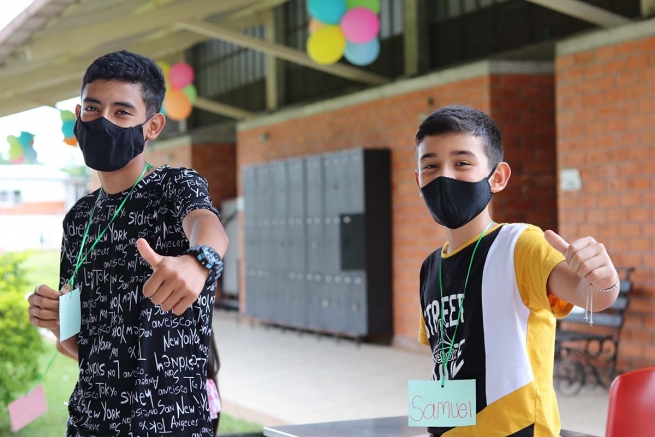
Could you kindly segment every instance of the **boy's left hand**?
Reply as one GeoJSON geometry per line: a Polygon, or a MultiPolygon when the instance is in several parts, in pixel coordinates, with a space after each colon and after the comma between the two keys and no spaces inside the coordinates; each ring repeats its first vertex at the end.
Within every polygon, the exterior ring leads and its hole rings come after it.
{"type": "Polygon", "coordinates": [[[140,238],[137,242],[137,247],[140,254],[152,267],[153,273],[143,287],[143,294],[151,299],[154,304],[159,306],[165,311],[170,311],[179,316],[185,312],[187,308],[195,302],[202,291],[209,274],[208,270],[204,267],[191,255],[185,255],[177,257],[163,256],[156,253],[144,238],[140,238]]]}
{"type": "Polygon", "coordinates": [[[580,278],[585,280],[598,290],[606,289],[612,287],[618,281],[618,274],[610,257],[606,250],[605,246],[591,237],[585,237],[577,240],[569,244],[563,238],[553,231],[548,230],[544,233],[545,238],[550,245],[565,256],[567,264],[572,271],[577,273],[580,278]]]}

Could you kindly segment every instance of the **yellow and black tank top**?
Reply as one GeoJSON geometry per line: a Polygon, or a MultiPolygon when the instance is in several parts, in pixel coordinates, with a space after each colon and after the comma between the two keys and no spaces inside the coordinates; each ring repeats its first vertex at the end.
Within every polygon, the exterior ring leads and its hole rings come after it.
{"type": "Polygon", "coordinates": [[[546,284],[552,269],[565,258],[548,244],[539,228],[525,224],[507,224],[493,226],[482,239],[474,258],[465,295],[464,284],[477,236],[449,254],[447,245],[428,256],[422,266],[420,276],[420,301],[422,313],[418,340],[431,347],[434,361],[433,380],[440,380],[444,377],[440,354],[443,347],[447,352],[453,344],[450,360],[446,365],[447,379],[474,379],[476,383],[476,425],[456,428],[427,428],[430,433],[452,437],[484,436],[543,437],[560,435],[560,420],[553,384],[554,343],[556,319],[567,315],[573,306],[547,293],[546,284]],[[442,260],[443,298],[439,288],[439,268],[442,260]],[[459,327],[454,335],[459,315],[459,327]]]}

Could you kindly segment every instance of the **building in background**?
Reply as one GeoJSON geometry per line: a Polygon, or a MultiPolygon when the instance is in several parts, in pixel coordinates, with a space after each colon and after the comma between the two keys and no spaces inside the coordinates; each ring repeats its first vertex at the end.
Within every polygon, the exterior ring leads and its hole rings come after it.
{"type": "Polygon", "coordinates": [[[28,249],[60,249],[62,234],[62,222],[67,211],[75,202],[87,192],[87,182],[85,178],[72,177],[68,173],[56,170],[40,165],[1,165],[0,170],[0,238],[0,252],[9,251],[22,251],[28,249]]]}

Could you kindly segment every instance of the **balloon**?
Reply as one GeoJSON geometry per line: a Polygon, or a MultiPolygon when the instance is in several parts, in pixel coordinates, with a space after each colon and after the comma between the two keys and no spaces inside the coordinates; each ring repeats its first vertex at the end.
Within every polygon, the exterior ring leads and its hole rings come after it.
{"type": "Polygon", "coordinates": [[[13,135],[9,135],[7,138],[8,143],[10,144],[9,153],[9,158],[12,162],[18,159],[23,158],[23,149],[20,142],[19,138],[13,135]]]}
{"type": "Polygon", "coordinates": [[[372,11],[377,14],[380,12],[380,0],[346,0],[346,6],[347,10],[349,10],[358,7],[363,7],[368,9],[372,11]]]}
{"type": "Polygon", "coordinates": [[[331,64],[335,63],[342,57],[346,44],[346,40],[341,30],[338,26],[326,26],[317,30],[314,34],[309,37],[307,44],[307,50],[311,59],[320,64],[331,64]]]}
{"type": "Polygon", "coordinates": [[[171,66],[169,76],[169,82],[172,89],[179,90],[185,87],[193,82],[194,77],[194,73],[192,68],[189,64],[185,63],[178,63],[171,66]]]}
{"type": "Polygon", "coordinates": [[[190,103],[193,104],[197,99],[197,91],[194,85],[192,84],[188,85],[182,89],[182,91],[187,97],[190,103]]]}
{"type": "Polygon", "coordinates": [[[34,135],[28,132],[22,131],[18,139],[23,150],[23,154],[25,161],[30,162],[36,162],[37,155],[35,150],[33,148],[33,143],[34,135]]]}
{"type": "Polygon", "coordinates": [[[341,28],[347,40],[353,43],[360,44],[368,42],[377,36],[380,29],[380,22],[378,16],[370,10],[362,7],[358,7],[350,10],[344,15],[341,24],[341,28]]]}
{"type": "Polygon", "coordinates": [[[64,139],[64,143],[70,146],[75,146],[77,145],[77,141],[75,137],[71,137],[73,138],[66,138],[64,139]]]}
{"type": "Polygon", "coordinates": [[[308,0],[307,6],[310,16],[325,24],[338,25],[343,16],[346,11],[346,5],[345,0],[308,0]]]}
{"type": "Polygon", "coordinates": [[[75,122],[76,118],[77,118],[75,114],[71,111],[67,110],[60,110],[60,115],[62,122],[65,122],[70,121],[75,122]]]}
{"type": "Polygon", "coordinates": [[[321,22],[314,18],[311,18],[309,24],[309,33],[310,35],[314,33],[319,29],[325,26],[325,24],[321,22]]]}
{"type": "Polygon", "coordinates": [[[75,123],[70,121],[65,121],[62,126],[62,132],[65,138],[69,138],[74,137],[74,127],[75,123]]]}
{"type": "Polygon", "coordinates": [[[162,70],[163,74],[165,78],[168,78],[170,72],[171,66],[167,62],[163,61],[157,61],[156,63],[162,70]]]}
{"type": "Polygon", "coordinates": [[[347,42],[344,52],[344,57],[351,63],[358,66],[363,66],[371,64],[378,56],[380,52],[380,44],[379,39],[375,38],[367,43],[358,44],[347,42]]]}
{"type": "Polygon", "coordinates": [[[164,107],[168,118],[178,121],[185,119],[191,114],[192,108],[191,104],[187,96],[180,90],[172,88],[167,93],[164,102],[164,107]]]}

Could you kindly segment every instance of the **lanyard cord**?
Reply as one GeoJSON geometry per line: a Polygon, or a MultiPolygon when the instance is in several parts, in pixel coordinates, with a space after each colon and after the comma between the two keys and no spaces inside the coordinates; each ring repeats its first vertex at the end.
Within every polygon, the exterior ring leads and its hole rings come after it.
{"type": "MultiPolygon", "coordinates": [[[[492,220],[479,236],[471,257],[465,281],[463,294],[458,313],[457,321],[451,344],[447,354],[444,354],[445,350],[445,346],[446,330],[444,313],[442,308],[440,312],[441,316],[442,336],[442,348],[440,352],[443,371],[443,377],[441,381],[441,387],[445,387],[446,372],[447,362],[449,362],[452,355],[452,351],[454,344],[458,327],[461,319],[465,294],[475,254],[480,243],[484,235],[494,222],[492,220]]],[[[442,280],[443,260],[440,256],[439,281],[441,301],[443,302],[443,287],[442,280]]]]}
{"type": "Polygon", "coordinates": [[[144,169],[139,177],[114,213],[108,224],[97,237],[89,249],[82,255],[83,251],[88,235],[100,193],[99,192],[91,212],[89,218],[83,237],[73,274],[67,283],[72,287],[73,287],[74,280],[79,269],[86,259],[88,255],[92,252],[96,245],[101,239],[109,227],[111,225],[122,209],[124,205],[138,184],[142,179],[148,169],[153,167],[150,164],[146,163],[144,169]]]}

